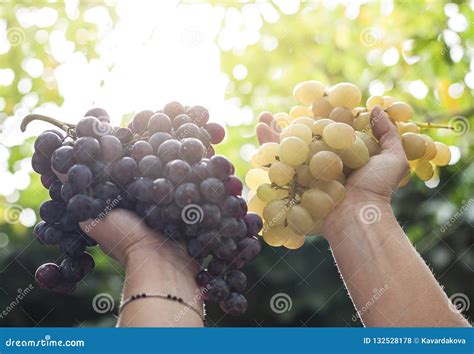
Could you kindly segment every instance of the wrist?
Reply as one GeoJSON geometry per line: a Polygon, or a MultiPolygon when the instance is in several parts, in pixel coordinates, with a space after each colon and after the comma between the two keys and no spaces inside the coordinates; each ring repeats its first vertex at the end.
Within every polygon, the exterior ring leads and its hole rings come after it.
{"type": "Polygon", "coordinates": [[[388,219],[396,221],[393,211],[390,204],[390,197],[380,195],[365,191],[355,193],[352,191],[346,197],[326,218],[323,234],[329,243],[336,242],[340,239],[346,237],[348,232],[356,228],[363,229],[384,222],[388,219]]]}

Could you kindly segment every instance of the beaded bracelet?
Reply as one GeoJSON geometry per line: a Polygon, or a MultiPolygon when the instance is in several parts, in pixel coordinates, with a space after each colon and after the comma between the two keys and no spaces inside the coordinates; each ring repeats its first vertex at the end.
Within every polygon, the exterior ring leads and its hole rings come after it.
{"type": "Polygon", "coordinates": [[[185,308],[188,308],[198,314],[204,323],[205,321],[204,314],[203,314],[198,310],[192,306],[184,302],[183,299],[169,294],[168,295],[158,294],[149,294],[144,293],[140,294],[137,294],[130,297],[123,301],[119,307],[118,311],[119,315],[123,310],[126,305],[136,300],[147,298],[159,298],[172,301],[175,301],[184,305],[185,308]]]}

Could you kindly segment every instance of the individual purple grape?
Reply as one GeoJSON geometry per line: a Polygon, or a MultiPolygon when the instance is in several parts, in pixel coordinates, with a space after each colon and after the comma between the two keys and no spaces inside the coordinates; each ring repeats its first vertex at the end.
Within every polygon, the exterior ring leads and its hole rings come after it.
{"type": "Polygon", "coordinates": [[[62,196],[61,195],[62,183],[58,180],[57,180],[50,186],[49,190],[49,194],[52,200],[63,202],[62,196]]]}
{"type": "Polygon", "coordinates": [[[74,148],[74,157],[78,163],[87,165],[92,163],[99,159],[100,151],[100,145],[97,139],[90,137],[80,137],[76,142],[74,148]]]}
{"type": "Polygon", "coordinates": [[[142,178],[137,178],[130,186],[130,192],[134,194],[139,201],[145,202],[149,203],[153,201],[153,200],[151,192],[153,187],[153,183],[152,179],[140,177],[142,178]]]}
{"type": "Polygon", "coordinates": [[[203,128],[200,128],[200,135],[199,140],[202,142],[206,149],[210,147],[211,145],[211,136],[207,130],[203,128]]]}
{"type": "Polygon", "coordinates": [[[193,183],[183,183],[177,187],[174,193],[174,200],[178,207],[182,208],[186,206],[191,204],[195,204],[199,202],[201,197],[198,187],[193,183]]]}
{"type": "Polygon", "coordinates": [[[209,263],[207,267],[207,270],[211,276],[221,276],[227,270],[227,266],[225,262],[219,259],[218,259],[213,258],[209,263]]]}
{"type": "Polygon", "coordinates": [[[182,104],[178,102],[174,101],[165,105],[163,109],[163,113],[166,114],[172,121],[177,116],[184,113],[186,111],[185,110],[182,104]]]}
{"type": "Polygon", "coordinates": [[[255,258],[260,252],[261,248],[261,244],[259,240],[255,237],[247,237],[237,242],[237,244],[239,252],[239,256],[238,257],[246,263],[247,263],[255,258]]]}
{"type": "Polygon", "coordinates": [[[62,146],[54,151],[52,155],[50,163],[53,169],[58,172],[65,174],[76,162],[75,155],[73,147],[67,146],[62,146]]]}
{"type": "Polygon", "coordinates": [[[226,216],[234,217],[239,218],[241,214],[241,210],[240,203],[237,197],[231,196],[227,196],[220,204],[221,210],[223,215],[226,216]]]}
{"type": "Polygon", "coordinates": [[[237,251],[237,246],[235,242],[232,238],[223,238],[220,243],[219,245],[214,251],[215,256],[220,259],[227,260],[229,261],[233,259],[234,255],[237,251]]]}
{"type": "Polygon", "coordinates": [[[211,143],[213,144],[217,144],[221,143],[225,136],[225,129],[220,125],[216,123],[207,123],[204,127],[209,133],[211,137],[211,143]]]}
{"type": "Polygon", "coordinates": [[[173,128],[176,130],[178,130],[182,125],[187,124],[191,124],[193,119],[186,114],[181,114],[177,116],[172,120],[173,124],[173,128]]]}
{"type": "Polygon", "coordinates": [[[82,119],[77,123],[76,128],[76,134],[79,138],[84,137],[89,137],[98,138],[101,136],[111,132],[111,129],[108,127],[107,122],[102,123],[97,117],[89,116],[82,119]]]}
{"type": "Polygon", "coordinates": [[[221,213],[219,208],[217,205],[209,203],[204,203],[201,207],[203,216],[202,218],[201,225],[204,227],[210,228],[211,227],[215,227],[219,225],[221,221],[221,213]]]}
{"type": "Polygon", "coordinates": [[[33,230],[33,234],[35,238],[38,242],[42,244],[46,244],[44,239],[45,233],[46,228],[47,230],[48,224],[44,221],[40,221],[40,222],[36,224],[33,230]]]}
{"type": "Polygon", "coordinates": [[[85,251],[86,245],[85,241],[80,237],[76,235],[70,235],[72,236],[67,236],[62,239],[60,245],[60,250],[68,256],[73,258],[77,258],[78,257],[85,251]]]}
{"type": "Polygon", "coordinates": [[[53,289],[59,282],[61,278],[61,273],[59,268],[56,264],[52,263],[45,263],[38,268],[35,273],[35,279],[39,286],[44,289],[53,289]]]}
{"type": "Polygon", "coordinates": [[[223,183],[219,179],[211,177],[204,180],[200,185],[200,191],[204,198],[208,201],[213,203],[217,203],[223,199],[225,195],[225,187],[223,183]]]}
{"type": "Polygon", "coordinates": [[[184,183],[190,179],[192,171],[190,165],[186,162],[182,160],[174,160],[169,162],[165,165],[164,172],[164,177],[168,179],[176,185],[184,183]]]}
{"type": "Polygon", "coordinates": [[[209,284],[209,288],[208,292],[204,295],[205,299],[214,302],[218,302],[226,298],[229,294],[229,289],[225,281],[221,278],[218,278],[211,280],[209,284]]]}
{"type": "Polygon", "coordinates": [[[77,194],[68,201],[67,207],[67,211],[70,216],[74,219],[80,222],[88,220],[92,217],[95,210],[94,205],[94,199],[86,195],[82,194],[77,194]]]}
{"type": "Polygon", "coordinates": [[[63,201],[67,203],[75,194],[70,184],[69,183],[65,183],[61,188],[61,196],[63,201]]]}
{"type": "Polygon", "coordinates": [[[165,220],[169,223],[180,223],[182,222],[181,215],[181,209],[177,206],[174,204],[169,204],[165,206],[164,206],[161,213],[162,219],[165,220]]]}
{"type": "Polygon", "coordinates": [[[231,164],[225,157],[216,155],[210,158],[208,164],[208,168],[211,175],[212,176],[217,178],[223,181],[227,181],[230,175],[231,171],[231,164]]]}
{"type": "Polygon", "coordinates": [[[180,152],[181,144],[179,141],[175,140],[167,140],[162,143],[159,147],[157,151],[157,154],[163,164],[165,164],[170,161],[179,159],[180,157],[180,152]]]}
{"type": "Polygon", "coordinates": [[[237,219],[232,217],[221,217],[221,222],[217,229],[222,238],[233,238],[236,233],[238,233],[239,225],[239,223],[237,219]]]}
{"type": "Polygon", "coordinates": [[[252,213],[247,213],[244,217],[243,219],[247,227],[247,235],[250,236],[255,236],[259,233],[263,226],[263,222],[261,218],[258,214],[252,213]]]}
{"type": "Polygon", "coordinates": [[[209,177],[210,177],[209,172],[207,169],[207,163],[204,159],[192,165],[192,178],[191,178],[193,182],[199,184],[204,180],[209,177]]]}
{"type": "Polygon", "coordinates": [[[225,279],[231,291],[242,293],[245,291],[247,284],[247,278],[243,272],[236,270],[231,270],[226,274],[225,279]]]}
{"type": "Polygon", "coordinates": [[[62,146],[62,141],[60,137],[56,134],[52,132],[44,132],[39,135],[35,141],[34,145],[35,153],[39,154],[46,158],[51,158],[52,153],[57,149],[62,146]]]}
{"type": "Polygon", "coordinates": [[[40,211],[39,212],[42,219],[47,223],[52,223],[59,222],[65,210],[65,204],[61,202],[50,200],[42,203],[40,207],[40,211]]]}
{"type": "Polygon", "coordinates": [[[49,173],[41,175],[40,180],[42,184],[45,188],[49,189],[54,182],[58,180],[58,179],[55,173],[51,171],[49,173]]]}
{"type": "Polygon", "coordinates": [[[45,229],[44,234],[44,243],[48,245],[55,245],[59,244],[63,236],[63,232],[62,231],[59,227],[52,225],[50,225],[45,229]]]}
{"type": "Polygon", "coordinates": [[[147,177],[155,179],[162,176],[163,169],[163,165],[161,161],[157,156],[152,155],[148,155],[143,157],[140,161],[138,165],[138,169],[141,176],[147,177]]]}
{"type": "Polygon", "coordinates": [[[152,145],[154,153],[156,154],[157,153],[159,148],[165,141],[173,139],[173,138],[170,134],[162,132],[159,132],[155,133],[150,137],[148,142],[152,145]]]}
{"type": "Polygon", "coordinates": [[[105,135],[99,138],[100,154],[100,159],[105,162],[111,162],[117,160],[122,157],[122,142],[116,136],[110,135],[105,135]]]}
{"type": "Polygon", "coordinates": [[[121,128],[123,127],[119,128],[112,134],[115,136],[119,139],[122,144],[125,144],[130,142],[133,138],[133,133],[131,129],[127,128],[121,128]]]}
{"type": "Polygon", "coordinates": [[[220,240],[220,236],[217,232],[213,230],[209,230],[209,231],[200,232],[196,239],[201,244],[203,249],[210,250],[217,246],[219,244],[220,240]]]}
{"type": "Polygon", "coordinates": [[[67,177],[68,183],[74,193],[79,193],[83,191],[88,188],[92,181],[93,175],[90,169],[86,165],[78,164],[73,166],[69,169],[67,173],[67,177]]]}
{"type": "Polygon", "coordinates": [[[153,147],[148,142],[144,141],[138,141],[133,145],[132,150],[132,157],[138,162],[144,157],[148,155],[152,155],[153,153],[153,147]]]}
{"type": "Polygon", "coordinates": [[[149,110],[143,110],[145,111],[138,112],[134,117],[132,121],[132,125],[134,130],[137,134],[141,134],[145,132],[147,130],[149,119],[153,116],[154,112],[149,110]]]}
{"type": "Polygon", "coordinates": [[[63,277],[66,281],[77,283],[78,282],[83,278],[82,269],[80,265],[79,260],[70,258],[66,258],[61,262],[60,266],[60,270],[63,277]]]}
{"type": "Polygon", "coordinates": [[[171,120],[166,114],[162,113],[155,113],[150,119],[148,123],[148,131],[152,134],[159,132],[170,133],[173,127],[171,120]]]}
{"type": "Polygon", "coordinates": [[[176,133],[176,138],[180,140],[183,139],[188,138],[192,138],[199,139],[201,136],[201,132],[199,127],[193,123],[184,123],[177,128],[176,133]]]}
{"type": "Polygon", "coordinates": [[[168,204],[173,200],[174,192],[174,188],[172,182],[164,178],[157,178],[153,183],[151,194],[153,198],[159,205],[163,205],[168,204]]]}
{"type": "Polygon", "coordinates": [[[180,228],[180,227],[175,224],[171,224],[167,223],[169,224],[165,224],[162,231],[165,236],[170,239],[177,241],[184,239],[184,236],[180,228]]]}
{"type": "Polygon", "coordinates": [[[247,234],[247,227],[245,222],[241,219],[237,219],[237,224],[238,226],[232,235],[233,238],[237,240],[239,240],[245,238],[247,234]]]}
{"type": "Polygon", "coordinates": [[[95,199],[96,198],[98,198],[102,200],[107,204],[111,203],[118,197],[120,193],[120,189],[117,186],[117,185],[112,182],[103,182],[105,183],[100,183],[95,185],[93,189],[95,199]]]}
{"type": "Polygon", "coordinates": [[[85,252],[78,258],[80,269],[81,267],[82,275],[83,277],[92,271],[95,266],[95,263],[92,256],[89,253],[85,252]]]}
{"type": "Polygon", "coordinates": [[[238,200],[239,206],[239,211],[237,215],[235,216],[238,218],[242,218],[247,214],[248,208],[246,201],[241,197],[240,196],[236,196],[238,197],[234,197],[238,200]]]}
{"type": "Polygon", "coordinates": [[[52,172],[51,169],[51,160],[44,156],[44,155],[34,152],[32,158],[32,166],[33,170],[39,174],[49,174],[52,172]]]}
{"type": "Polygon", "coordinates": [[[196,281],[199,286],[204,287],[213,279],[212,275],[207,271],[205,270],[201,270],[196,276],[196,281]]]}
{"type": "Polygon", "coordinates": [[[95,161],[95,162],[89,165],[89,167],[92,173],[93,177],[93,183],[104,183],[110,180],[111,178],[113,168],[114,164],[113,163],[109,163],[107,164],[101,161],[95,161]]]}
{"type": "Polygon", "coordinates": [[[205,155],[205,148],[201,141],[197,139],[193,138],[187,138],[182,140],[179,152],[180,157],[184,160],[191,164],[198,163],[205,155]]]}
{"type": "Polygon", "coordinates": [[[91,116],[97,118],[99,121],[107,123],[110,123],[110,119],[109,115],[106,111],[106,110],[102,108],[96,107],[97,108],[93,108],[87,111],[84,116],[85,117],[91,116]]]}
{"type": "Polygon", "coordinates": [[[201,106],[197,105],[191,107],[186,110],[186,114],[190,116],[195,124],[201,127],[205,126],[209,119],[209,113],[207,109],[201,106]]]}
{"type": "Polygon", "coordinates": [[[241,183],[240,179],[235,176],[230,176],[228,180],[226,181],[225,186],[226,194],[229,195],[235,196],[239,196],[242,194],[243,186],[242,181],[241,183]]]}
{"type": "Polygon", "coordinates": [[[45,132],[50,132],[55,134],[62,140],[66,139],[65,138],[65,137],[63,133],[63,132],[53,129],[49,129],[44,131],[45,132]]]}
{"type": "Polygon", "coordinates": [[[132,158],[128,157],[124,157],[119,160],[116,163],[113,170],[113,175],[120,185],[125,185],[133,180],[138,174],[138,169],[136,161],[132,158]]]}
{"type": "Polygon", "coordinates": [[[165,221],[162,219],[161,214],[162,211],[160,207],[156,205],[151,205],[153,206],[148,207],[145,212],[145,221],[150,228],[161,231],[165,225],[165,221]]]}
{"type": "Polygon", "coordinates": [[[248,305],[246,298],[242,294],[235,292],[231,292],[224,300],[220,302],[220,306],[223,311],[231,315],[236,316],[240,316],[247,311],[248,305]]]}

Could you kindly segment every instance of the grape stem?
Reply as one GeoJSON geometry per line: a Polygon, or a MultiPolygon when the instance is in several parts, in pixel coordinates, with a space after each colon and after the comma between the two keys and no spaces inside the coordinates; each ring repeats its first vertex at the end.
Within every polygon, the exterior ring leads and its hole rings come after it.
{"type": "Polygon", "coordinates": [[[75,131],[75,129],[76,125],[69,123],[65,123],[51,117],[46,116],[38,114],[30,114],[26,116],[25,116],[21,123],[20,128],[22,132],[26,132],[25,131],[29,123],[36,120],[44,121],[54,125],[59,128],[63,130],[70,136],[74,138],[76,136],[75,131]]]}
{"type": "Polygon", "coordinates": [[[424,123],[411,121],[409,122],[416,124],[418,127],[426,129],[431,129],[429,128],[438,129],[447,129],[454,130],[454,127],[446,124],[439,124],[428,122],[424,123]]]}

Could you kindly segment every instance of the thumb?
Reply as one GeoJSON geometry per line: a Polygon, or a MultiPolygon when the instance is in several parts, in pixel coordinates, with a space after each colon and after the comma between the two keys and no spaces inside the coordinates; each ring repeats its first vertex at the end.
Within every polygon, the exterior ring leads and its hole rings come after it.
{"type": "Polygon", "coordinates": [[[402,156],[404,156],[404,152],[401,140],[398,134],[397,127],[390,120],[387,115],[380,106],[375,106],[371,112],[370,121],[372,129],[374,136],[378,139],[383,153],[390,153],[402,156]]]}

